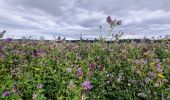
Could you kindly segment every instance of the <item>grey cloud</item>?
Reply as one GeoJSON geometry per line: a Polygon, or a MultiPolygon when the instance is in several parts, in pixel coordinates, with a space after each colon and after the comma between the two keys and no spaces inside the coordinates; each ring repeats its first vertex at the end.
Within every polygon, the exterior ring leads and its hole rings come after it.
{"type": "MultiPolygon", "coordinates": [[[[13,31],[18,32],[17,30],[24,32],[36,31],[40,32],[53,32],[57,34],[71,38],[77,37],[77,34],[83,33],[88,36],[94,37],[99,34],[99,30],[98,26],[101,25],[103,26],[102,34],[105,36],[109,29],[109,25],[105,22],[105,18],[109,15],[114,19],[120,19],[123,21],[123,25],[119,27],[115,28],[114,32],[123,31],[127,33],[135,33],[139,35],[135,37],[141,37],[145,35],[154,36],[159,34],[155,33],[163,33],[170,34],[170,17],[169,19],[170,13],[170,1],[168,0],[128,0],[106,0],[108,1],[100,0],[49,0],[9,0],[3,0],[0,3],[0,25],[1,29],[9,29],[11,33],[13,29],[13,31]]],[[[131,35],[127,35],[126,37],[131,35]]],[[[17,34],[20,35],[22,34],[17,34]]]]}

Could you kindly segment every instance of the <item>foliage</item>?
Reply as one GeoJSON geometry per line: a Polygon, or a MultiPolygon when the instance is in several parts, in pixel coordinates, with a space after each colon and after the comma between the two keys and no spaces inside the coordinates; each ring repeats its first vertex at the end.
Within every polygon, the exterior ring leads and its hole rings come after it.
{"type": "Polygon", "coordinates": [[[14,40],[8,41],[0,41],[0,99],[9,100],[32,100],[30,99],[45,100],[47,99],[52,100],[61,100],[65,99],[70,100],[75,100],[86,99],[91,100],[95,99],[108,100],[114,100],[112,99],[121,100],[126,99],[130,100],[145,99],[166,99],[170,93],[170,43],[166,41],[163,41],[159,43],[147,43],[143,42],[139,43],[131,42],[133,43],[117,43],[119,42],[111,43],[99,42],[89,43],[81,42],[75,43],[71,43],[63,42],[59,43],[55,41],[33,41],[29,40],[15,41],[14,40]]]}

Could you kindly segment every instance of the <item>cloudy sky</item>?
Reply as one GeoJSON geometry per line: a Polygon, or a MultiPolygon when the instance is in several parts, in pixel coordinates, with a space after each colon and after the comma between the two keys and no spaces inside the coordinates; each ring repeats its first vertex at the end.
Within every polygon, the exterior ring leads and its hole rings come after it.
{"type": "Polygon", "coordinates": [[[143,38],[144,36],[151,37],[158,37],[162,35],[170,35],[170,0],[0,0],[0,31],[6,30],[7,32],[3,38],[9,37],[18,38],[33,36],[31,37],[37,39],[42,36],[46,39],[53,39],[53,35],[59,36],[66,37],[66,39],[79,39],[81,32],[84,38],[92,39],[96,37],[102,36],[106,36],[109,30],[109,26],[106,22],[106,17],[110,15],[113,19],[122,20],[122,25],[115,28],[113,32],[115,33],[121,31],[125,32],[123,38],[143,38]],[[99,28],[100,24],[103,28],[101,33],[99,32],[99,28]]]}

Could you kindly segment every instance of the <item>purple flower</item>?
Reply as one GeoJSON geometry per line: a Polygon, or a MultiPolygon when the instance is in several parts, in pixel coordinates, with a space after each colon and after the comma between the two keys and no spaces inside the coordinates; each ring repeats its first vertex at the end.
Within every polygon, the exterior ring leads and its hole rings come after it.
{"type": "Polygon", "coordinates": [[[91,81],[86,81],[82,83],[82,86],[84,90],[90,90],[92,87],[91,83],[89,82],[91,81]]]}
{"type": "Polygon", "coordinates": [[[121,25],[122,23],[122,21],[120,20],[116,21],[118,20],[114,20],[114,22],[109,15],[106,19],[106,23],[107,21],[111,26],[112,28],[113,25],[118,26],[116,25],[121,25]]]}
{"type": "Polygon", "coordinates": [[[147,60],[146,60],[142,58],[140,61],[141,64],[143,65],[147,63],[147,60]]]}
{"type": "Polygon", "coordinates": [[[147,84],[152,80],[148,77],[147,77],[144,82],[147,84]]]}
{"type": "Polygon", "coordinates": [[[5,91],[3,94],[3,96],[9,96],[10,95],[10,91],[5,91]]]}
{"type": "Polygon", "coordinates": [[[78,78],[79,77],[82,77],[83,75],[83,69],[82,71],[81,67],[79,67],[76,74],[78,78]]]}
{"type": "Polygon", "coordinates": [[[35,52],[40,53],[44,53],[46,51],[44,50],[38,50],[35,52]]]}
{"type": "Polygon", "coordinates": [[[110,24],[113,22],[110,16],[109,15],[106,19],[106,21],[110,24]]]}
{"type": "Polygon", "coordinates": [[[33,55],[37,58],[41,56],[41,54],[47,53],[46,52],[45,50],[38,50],[36,51],[35,49],[33,55]]]}
{"type": "Polygon", "coordinates": [[[36,58],[38,58],[38,54],[35,50],[33,54],[36,58]]]}
{"type": "Polygon", "coordinates": [[[157,74],[149,71],[148,74],[149,77],[152,78],[156,78],[157,76],[157,74]]]}
{"type": "Polygon", "coordinates": [[[0,46],[0,52],[2,50],[2,46],[0,46]]]}
{"type": "Polygon", "coordinates": [[[6,38],[5,41],[5,42],[9,42],[8,43],[12,41],[14,39],[10,38],[6,38]]]}
{"type": "Polygon", "coordinates": [[[90,64],[90,69],[95,69],[97,65],[95,62],[90,64]]]}
{"type": "Polygon", "coordinates": [[[158,64],[156,65],[156,69],[158,72],[162,72],[163,70],[160,64],[158,64]]]}
{"type": "Polygon", "coordinates": [[[88,75],[91,76],[95,73],[94,72],[93,70],[89,70],[89,71],[88,75]]]}

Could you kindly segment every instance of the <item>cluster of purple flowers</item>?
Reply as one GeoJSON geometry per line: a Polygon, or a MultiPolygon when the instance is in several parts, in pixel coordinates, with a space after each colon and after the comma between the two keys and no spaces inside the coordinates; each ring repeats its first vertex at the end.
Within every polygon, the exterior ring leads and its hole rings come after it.
{"type": "Polygon", "coordinates": [[[3,96],[9,96],[10,95],[10,91],[5,91],[3,94],[3,96]]]}
{"type": "Polygon", "coordinates": [[[85,96],[87,93],[92,87],[91,83],[89,82],[91,81],[86,81],[81,84],[81,85],[83,89],[82,92],[82,96],[85,96]]]}
{"type": "MultiPolygon", "coordinates": [[[[16,86],[13,86],[12,91],[14,94],[18,93],[18,90],[16,86]]],[[[10,91],[6,90],[8,91],[3,92],[3,96],[6,97],[6,96],[10,96],[10,91]]]]}
{"type": "Polygon", "coordinates": [[[109,23],[111,27],[121,25],[122,23],[122,21],[120,20],[111,20],[113,19],[109,16],[105,19],[107,20],[105,21],[109,23]]]}
{"type": "Polygon", "coordinates": [[[159,63],[155,66],[157,71],[157,72],[161,73],[163,70],[163,69],[159,63]]]}
{"type": "Polygon", "coordinates": [[[98,65],[98,68],[97,65],[94,61],[93,63],[90,64],[89,69],[89,76],[92,76],[94,72],[94,71],[96,68],[97,66],[98,70],[101,71],[102,71],[104,67],[104,65],[102,64],[98,65]]]}
{"type": "Polygon", "coordinates": [[[90,69],[95,69],[97,65],[94,61],[93,63],[90,64],[90,69]]]}
{"type": "Polygon", "coordinates": [[[88,75],[91,76],[93,75],[94,71],[95,67],[96,69],[97,64],[94,62],[95,63],[91,63],[89,67],[89,71],[88,75]]]}
{"type": "MultiPolygon", "coordinates": [[[[81,85],[83,89],[82,92],[82,94],[86,94],[92,87],[91,83],[89,82],[91,81],[86,81],[81,84],[81,85]]],[[[90,76],[92,76],[94,72],[94,70],[95,70],[97,66],[96,62],[93,62],[89,65],[88,70],[89,71],[88,74],[90,76]]],[[[79,78],[83,76],[83,71],[81,67],[80,66],[77,70],[76,76],[79,78]]],[[[99,70],[101,71],[104,67],[103,63],[102,65],[101,63],[98,67],[99,70]]]]}
{"type": "Polygon", "coordinates": [[[41,53],[42,54],[47,52],[44,50],[34,50],[33,54],[36,58],[40,57],[41,53]]]}
{"type": "Polygon", "coordinates": [[[89,82],[91,81],[86,81],[82,83],[83,90],[90,90],[92,87],[91,83],[89,82]]]}
{"type": "Polygon", "coordinates": [[[8,43],[12,41],[14,39],[10,38],[6,38],[5,41],[5,42],[9,42],[8,43]]]}
{"type": "Polygon", "coordinates": [[[147,73],[150,78],[156,78],[157,76],[157,74],[150,71],[147,73]]]}
{"type": "Polygon", "coordinates": [[[109,15],[106,19],[106,21],[110,24],[113,22],[110,16],[109,15]]]}

